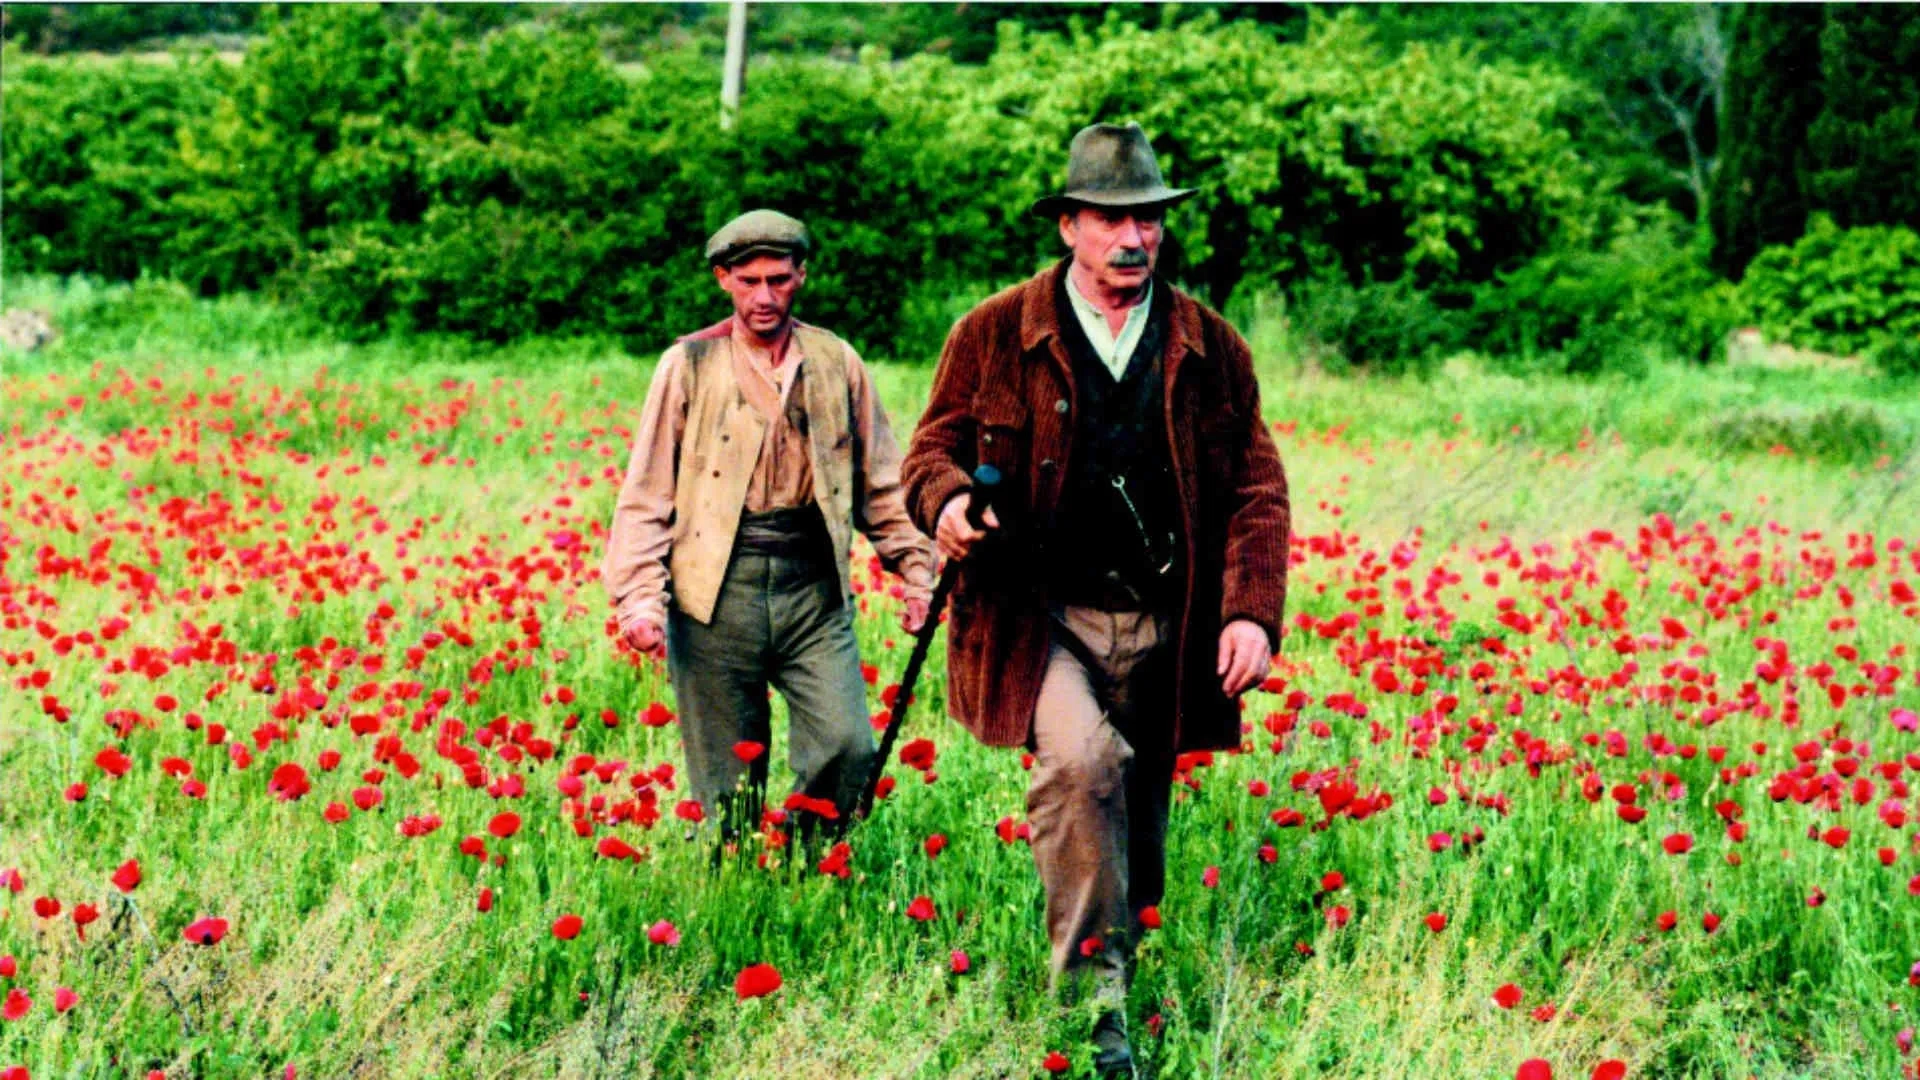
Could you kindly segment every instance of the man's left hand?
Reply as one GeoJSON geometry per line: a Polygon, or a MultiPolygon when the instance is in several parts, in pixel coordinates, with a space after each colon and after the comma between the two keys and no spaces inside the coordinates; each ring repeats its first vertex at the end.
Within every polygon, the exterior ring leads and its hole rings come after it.
{"type": "Polygon", "coordinates": [[[918,634],[926,623],[930,608],[930,600],[923,598],[911,597],[906,599],[900,622],[902,629],[909,634],[918,634]]]}
{"type": "Polygon", "coordinates": [[[1222,689],[1230,697],[1237,696],[1265,678],[1272,664],[1266,631],[1250,620],[1238,619],[1224,626],[1220,636],[1216,674],[1222,676],[1222,689]]]}

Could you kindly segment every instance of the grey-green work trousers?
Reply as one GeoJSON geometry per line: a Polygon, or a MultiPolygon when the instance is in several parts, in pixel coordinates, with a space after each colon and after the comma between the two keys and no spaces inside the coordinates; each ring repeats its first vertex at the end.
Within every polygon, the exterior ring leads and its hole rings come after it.
{"type": "Polygon", "coordinates": [[[771,745],[769,684],[780,692],[789,706],[788,760],[796,776],[796,790],[815,798],[832,799],[842,810],[841,826],[871,767],[875,752],[851,611],[840,593],[839,577],[830,559],[811,555],[787,556],[735,549],[710,623],[702,625],[673,606],[669,611],[666,637],[670,678],[676,694],[692,797],[721,816],[727,834],[756,827],[765,796],[771,745]],[[749,764],[735,753],[740,742],[754,742],[768,748],[749,764]]]}

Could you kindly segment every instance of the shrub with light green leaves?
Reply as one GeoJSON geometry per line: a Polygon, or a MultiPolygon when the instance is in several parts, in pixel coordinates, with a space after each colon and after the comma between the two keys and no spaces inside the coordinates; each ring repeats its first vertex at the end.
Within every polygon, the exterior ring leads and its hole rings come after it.
{"type": "Polygon", "coordinates": [[[1816,214],[1799,242],[1764,249],[1749,266],[1741,283],[1741,293],[1769,337],[1804,348],[1845,355],[1885,353],[1897,371],[1901,355],[1911,356],[1920,333],[1920,233],[1902,226],[1873,226],[1841,229],[1825,214],[1816,214]]]}

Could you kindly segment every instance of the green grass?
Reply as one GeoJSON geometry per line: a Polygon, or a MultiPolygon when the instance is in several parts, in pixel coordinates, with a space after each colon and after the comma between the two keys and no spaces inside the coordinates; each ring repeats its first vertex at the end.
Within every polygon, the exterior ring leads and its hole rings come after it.
{"type": "MultiPolygon", "coordinates": [[[[32,1011],[0,1026],[0,1059],[35,1075],[304,1076],[1030,1076],[1053,1048],[1085,1070],[1084,1015],[1047,998],[1039,887],[1026,848],[997,839],[995,822],[1025,816],[1019,757],[978,747],[938,713],[944,660],[936,648],[911,726],[940,745],[936,784],[896,764],[900,788],[854,836],[853,877],[827,878],[771,848],[775,868],[709,867],[660,792],[660,824],[594,823],[645,852],[638,864],[597,859],[556,792],[561,763],[581,753],[628,765],[587,793],[631,799],[630,773],[680,761],[675,728],[638,723],[648,703],[672,700],[660,667],[615,651],[596,574],[603,528],[651,364],[602,341],[534,342],[498,349],[419,339],[351,345],[249,297],[195,302],[170,287],[10,281],[8,304],[46,304],[67,335],[47,353],[3,358],[0,431],[0,868],[19,868],[26,889],[0,895],[0,954],[16,955],[32,1011]],[[546,763],[464,739],[493,780],[522,777],[522,799],[470,788],[436,741],[449,718],[471,731],[502,717],[556,748],[546,763]],[[525,821],[487,866],[455,849],[508,807],[525,821]],[[786,985],[768,999],[735,1002],[733,976],[758,960],[776,964],[786,985]],[[337,825],[322,818],[376,767],[384,802],[337,825]],[[295,803],[272,798],[268,778],[285,761],[304,765],[314,789],[295,803]],[[180,931],[203,914],[232,920],[224,943],[190,946],[180,931]],[[210,790],[193,801],[159,763],[177,755],[210,790]],[[305,678],[327,705],[276,718],[305,678]],[[132,857],[146,879],[124,898],[107,877],[132,857]],[[650,945],[644,927],[665,918],[682,931],[677,949],[650,945]],[[401,837],[401,819],[432,812],[445,823],[427,837],[401,837]],[[135,763],[114,780],[93,759],[111,744],[135,763]],[[101,909],[81,943],[68,916],[78,902],[101,909]],[[377,742],[386,735],[421,766],[411,779],[377,742]],[[941,917],[920,925],[901,913],[924,893],[941,917]],[[223,746],[185,724],[189,711],[228,731],[223,746]],[[548,932],[569,911],[586,922],[570,943],[548,932]],[[54,987],[73,987],[81,1004],[56,1018],[54,987]],[[235,654],[192,646],[214,624],[235,654]],[[353,735],[354,713],[383,716],[379,734],[353,735]],[[40,708],[49,693],[72,712],[58,724],[40,708]],[[971,954],[971,974],[946,971],[952,949],[971,954]],[[57,920],[33,914],[39,896],[63,902],[57,920]],[[139,715],[123,740],[111,724],[121,708],[139,715]]],[[[1459,360],[1429,381],[1332,379],[1294,361],[1278,318],[1256,310],[1246,323],[1293,488],[1298,544],[1281,677],[1313,699],[1296,713],[1280,691],[1250,697],[1248,752],[1195,768],[1172,813],[1166,925],[1146,942],[1129,1010],[1152,1075],[1506,1077],[1533,1055],[1576,1078],[1617,1057],[1637,1076],[1895,1076],[1920,940],[1911,829],[1879,820],[1894,781],[1877,770],[1920,748],[1893,710],[1917,708],[1915,608],[1894,586],[1920,583],[1912,451],[1920,408],[1894,384],[1843,372],[1660,368],[1638,381],[1519,380],[1459,360]],[[1330,821],[1294,777],[1347,766],[1392,806],[1330,821]],[[1767,793],[1810,742],[1816,774],[1843,782],[1833,808],[1767,793]],[[1587,770],[1649,810],[1637,826],[1580,792],[1587,770]],[[1684,697],[1706,681],[1723,702],[1753,690],[1766,707],[1707,718],[1684,697]],[[1755,639],[1785,642],[1795,670],[1769,683],[1755,639]],[[1442,693],[1459,702],[1428,748],[1414,737],[1442,693]],[[1730,798],[1751,832],[1736,844],[1713,807],[1730,798]],[[1512,1012],[1489,1000],[1508,981],[1526,995],[1512,1012]],[[1310,825],[1280,827],[1270,813],[1296,808],[1310,825]],[[1662,852],[1673,833],[1693,835],[1690,854],[1662,852]],[[1431,851],[1430,834],[1485,838],[1431,851]],[[1334,708],[1343,692],[1367,705],[1365,718],[1334,708]],[[1838,849],[1807,835],[1850,828],[1838,849]],[[1833,707],[1826,685],[1864,690],[1833,707]],[[1503,623],[1502,597],[1533,626],[1503,623]]],[[[893,602],[864,577],[859,633],[879,691],[905,664],[893,602]]],[[[932,372],[879,359],[875,374],[903,439],[932,372]]]]}

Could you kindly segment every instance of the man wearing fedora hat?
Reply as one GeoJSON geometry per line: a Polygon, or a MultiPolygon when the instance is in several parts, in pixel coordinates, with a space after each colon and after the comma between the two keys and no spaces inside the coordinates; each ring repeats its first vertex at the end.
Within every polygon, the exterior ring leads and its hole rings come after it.
{"type": "Polygon", "coordinates": [[[947,702],[954,717],[988,745],[1026,746],[1035,757],[1027,799],[1033,855],[1044,886],[1053,980],[1093,982],[1095,1062],[1102,1073],[1128,1075],[1133,1067],[1122,1010],[1132,946],[1163,894],[1166,824],[1174,761],[1181,752],[1239,748],[1242,733],[1237,697],[1262,679],[1278,646],[1285,597],[1290,515],[1283,465],[1263,418],[1248,344],[1222,317],[1154,274],[1167,209],[1193,192],[1166,186],[1148,139],[1138,125],[1094,124],[1071,140],[1066,190],[1035,202],[1034,212],[1054,222],[1069,253],[1059,264],[982,302],[955,325],[941,354],[931,394],[903,465],[908,511],[948,558],[965,558],[950,603],[947,702]],[[970,471],[990,463],[1004,476],[984,529],[970,527],[964,514],[970,471]]]}
{"type": "Polygon", "coordinates": [[[771,682],[790,707],[789,756],[799,792],[849,810],[862,789],[874,752],[852,618],[850,548],[853,531],[864,531],[884,563],[906,580],[903,625],[912,633],[924,622],[932,584],[933,550],[904,514],[899,452],[867,368],[845,340],[792,318],[793,300],[804,284],[810,240],[801,222],[774,210],[754,210],[716,231],[705,250],[715,279],[732,300],[732,317],[677,340],[654,370],[613,516],[602,573],[625,643],[640,652],[666,655],[678,706],[692,796],[708,807],[720,803],[725,836],[758,820],[767,780],[771,682]]]}

